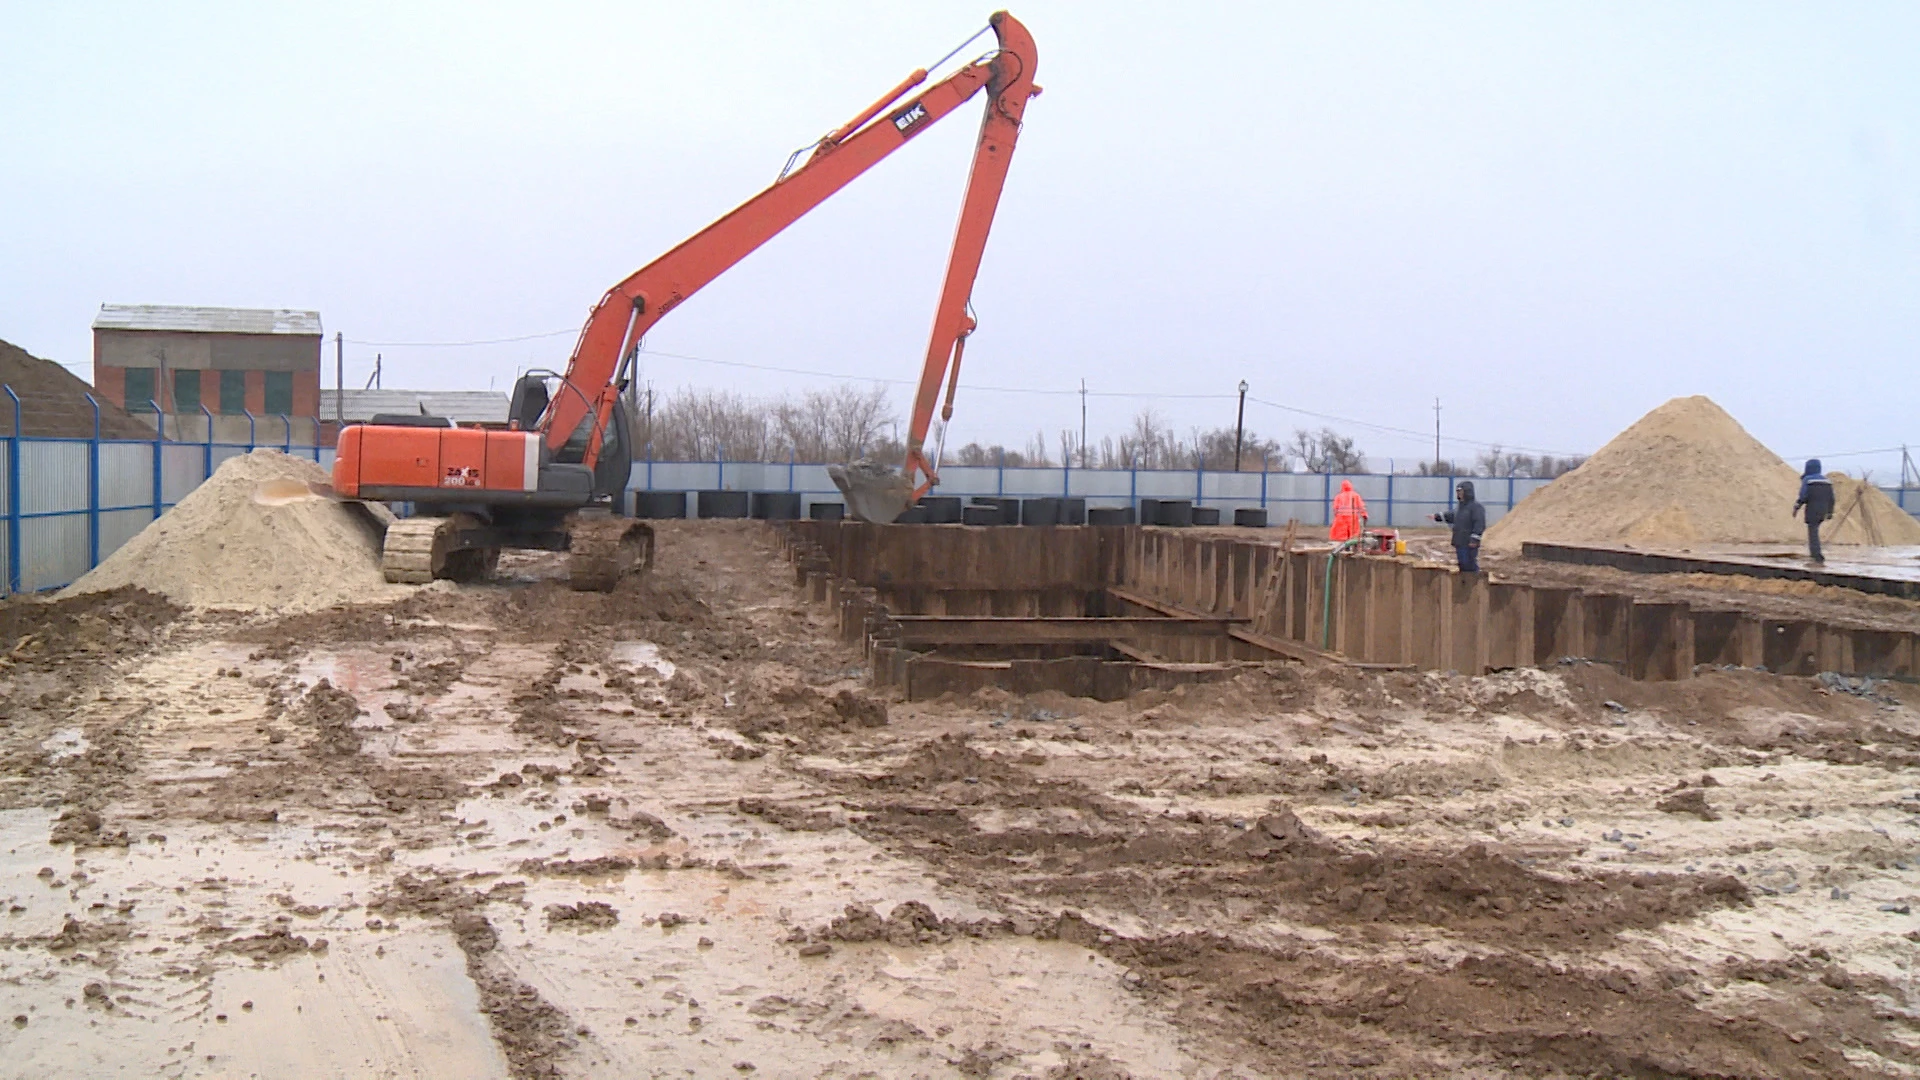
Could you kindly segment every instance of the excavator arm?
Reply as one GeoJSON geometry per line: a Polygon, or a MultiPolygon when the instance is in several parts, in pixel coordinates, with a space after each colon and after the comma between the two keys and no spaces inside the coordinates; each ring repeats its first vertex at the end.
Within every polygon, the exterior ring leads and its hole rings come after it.
{"type": "MultiPolygon", "coordinates": [[[[595,465],[608,418],[620,390],[623,366],[648,330],[675,307],[889,154],[984,90],[989,99],[914,406],[905,472],[917,498],[938,478],[923,449],[942,383],[950,373],[955,380],[965,337],[974,327],[966,308],[1028,99],[1040,92],[1033,80],[1037,59],[1032,37],[1012,15],[999,11],[989,20],[1000,44],[996,51],[921,91],[928,72],[919,71],[817,144],[804,164],[783,174],[774,184],[610,289],[594,308],[575,345],[560,387],[539,424],[542,439],[555,455],[585,431],[583,464],[595,465]]],[[[942,420],[951,416],[951,381],[942,420]]]]}

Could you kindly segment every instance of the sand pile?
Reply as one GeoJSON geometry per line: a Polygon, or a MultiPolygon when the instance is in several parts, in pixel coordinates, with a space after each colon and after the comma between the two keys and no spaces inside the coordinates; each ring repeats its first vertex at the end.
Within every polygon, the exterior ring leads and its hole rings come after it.
{"type": "MultiPolygon", "coordinates": [[[[1517,551],[1525,540],[1669,547],[1716,543],[1805,543],[1804,525],[1791,512],[1799,487],[1799,472],[1753,438],[1731,416],[1703,395],[1669,400],[1617,436],[1580,467],[1533,493],[1487,530],[1484,543],[1490,551],[1517,551]]],[[[1822,535],[1834,543],[1920,544],[1920,525],[1881,492],[1842,477],[1836,481],[1837,513],[1822,535]],[[1850,515],[1843,513],[1855,502],[1859,507],[1850,515]]]]}
{"type": "Polygon", "coordinates": [[[267,448],[226,460],[207,481],[66,590],[67,595],[134,585],[188,606],[282,612],[314,610],[346,602],[388,599],[409,594],[410,588],[386,584],[379,563],[384,517],[378,525],[369,514],[385,515],[385,509],[342,503],[313,493],[308,484],[327,484],[331,478],[315,463],[267,448]]]}
{"type": "Polygon", "coordinates": [[[1823,529],[1823,538],[1839,543],[1860,543],[1881,546],[1905,546],[1920,545],[1920,521],[1904,510],[1880,488],[1837,472],[1827,474],[1834,484],[1836,499],[1834,517],[1823,529]]]}
{"type": "MultiPolygon", "coordinates": [[[[19,347],[0,340],[0,383],[9,387],[21,398],[22,435],[32,437],[88,438],[93,434],[93,411],[85,396],[93,387],[55,362],[34,357],[19,347]]],[[[149,440],[154,438],[154,428],[126,413],[108,401],[100,401],[100,432],[103,438],[149,440]]],[[[12,401],[0,393],[0,435],[12,435],[12,401]]]]}

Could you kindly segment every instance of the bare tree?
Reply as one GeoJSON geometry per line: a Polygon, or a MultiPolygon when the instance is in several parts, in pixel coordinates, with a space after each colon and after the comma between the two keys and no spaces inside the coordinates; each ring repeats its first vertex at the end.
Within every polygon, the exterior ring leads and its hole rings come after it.
{"type": "Polygon", "coordinates": [[[1342,435],[1324,426],[1318,433],[1296,428],[1292,441],[1285,449],[1301,461],[1309,473],[1358,473],[1364,471],[1364,457],[1352,437],[1342,435]]]}
{"type": "Polygon", "coordinates": [[[1048,453],[1048,440],[1043,432],[1036,432],[1028,441],[1025,453],[1025,464],[1037,467],[1045,467],[1053,465],[1048,453]]]}
{"type": "Polygon", "coordinates": [[[637,440],[636,452],[644,454],[649,441],[653,458],[669,460],[711,460],[720,456],[739,461],[778,461],[793,458],[810,461],[845,461],[878,454],[888,441],[883,434],[896,422],[885,388],[845,385],[795,396],[758,400],[733,391],[685,389],[654,407],[651,428],[637,440]]]}
{"type": "Polygon", "coordinates": [[[878,384],[862,389],[848,383],[828,390],[809,391],[797,400],[783,399],[772,403],[772,413],[789,450],[797,459],[820,462],[851,461],[864,455],[893,419],[886,389],[878,384]]]}

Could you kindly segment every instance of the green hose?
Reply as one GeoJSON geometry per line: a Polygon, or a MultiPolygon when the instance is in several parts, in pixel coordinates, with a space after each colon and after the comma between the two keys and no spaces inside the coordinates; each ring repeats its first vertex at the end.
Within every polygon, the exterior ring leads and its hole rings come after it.
{"type": "Polygon", "coordinates": [[[1360,538],[1356,537],[1342,543],[1333,549],[1329,554],[1326,566],[1325,579],[1323,590],[1322,649],[1326,650],[1330,648],[1331,581],[1335,557],[1345,550],[1359,543],[1360,538]]]}

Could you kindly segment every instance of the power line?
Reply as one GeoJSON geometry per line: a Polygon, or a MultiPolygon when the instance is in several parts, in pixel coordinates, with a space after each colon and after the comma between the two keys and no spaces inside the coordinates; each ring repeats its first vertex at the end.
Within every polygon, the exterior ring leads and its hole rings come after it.
{"type": "MultiPolygon", "coordinates": [[[[966,383],[960,385],[969,392],[1061,397],[1081,395],[1100,398],[1158,400],[1234,400],[1235,393],[1178,393],[1013,387],[966,383]]],[[[640,354],[690,362],[742,369],[885,385],[918,386],[917,380],[859,375],[680,354],[642,348],[640,354]]],[[[1429,433],[1281,404],[1249,395],[1248,400],[1280,411],[1425,442],[1429,433]]],[[[545,332],[493,339],[454,341],[385,342],[345,339],[350,344],[372,347],[401,348],[453,348],[515,343],[579,333],[576,327],[545,332]]],[[[1568,457],[1579,455],[1574,452],[1450,436],[1445,442],[1489,449],[1500,449],[1568,457]]],[[[1897,453],[1900,447],[1800,455],[1791,457],[1841,458],[1897,453]]]]}
{"type": "MultiPolygon", "coordinates": [[[[720,366],[859,382],[918,387],[915,380],[859,375],[719,359],[672,353],[642,348],[640,354],[720,366]]],[[[1064,389],[996,386],[963,382],[960,386],[967,391],[1048,396],[1078,396],[1081,392],[1078,388],[1064,389]]],[[[1162,399],[1197,399],[1232,400],[1235,394],[1172,394],[1155,392],[1099,391],[1087,390],[1087,395],[1094,397],[1162,399]]]]}
{"type": "MultiPolygon", "coordinates": [[[[1429,438],[1428,433],[1294,407],[1249,396],[1249,400],[1284,411],[1367,429],[1418,439],[1423,443],[1429,438]]],[[[1490,442],[1451,436],[1444,441],[1487,448],[1507,449],[1567,457],[1579,456],[1571,452],[1497,442],[1490,442]]]]}
{"type": "Polygon", "coordinates": [[[343,339],[348,343],[364,346],[379,347],[435,348],[480,346],[521,342],[579,333],[579,327],[504,338],[459,341],[389,342],[343,339]]]}

